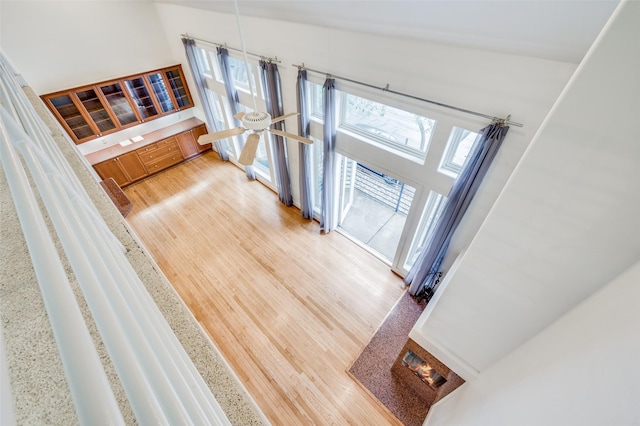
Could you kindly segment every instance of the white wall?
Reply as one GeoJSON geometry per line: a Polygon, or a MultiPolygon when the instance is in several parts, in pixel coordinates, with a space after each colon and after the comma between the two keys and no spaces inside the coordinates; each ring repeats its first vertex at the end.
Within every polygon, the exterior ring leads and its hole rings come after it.
{"type": "MultiPolygon", "coordinates": [[[[459,232],[460,238],[451,246],[452,257],[469,242],[551,106],[575,69],[575,64],[571,64],[429,43],[257,18],[242,15],[241,19],[247,50],[259,54],[280,59],[279,69],[282,82],[285,112],[295,110],[295,81],[297,70],[290,65],[304,63],[307,67],[380,86],[388,84],[394,90],[502,117],[512,113],[514,121],[525,123],[523,128],[512,128],[495,164],[459,232]]],[[[180,34],[187,33],[194,37],[220,43],[237,48],[241,47],[235,16],[167,4],[157,4],[158,12],[174,55],[182,55],[180,34]]],[[[485,120],[432,107],[400,98],[405,107],[429,117],[437,114],[441,128],[457,124],[479,129],[489,123],[485,120]]],[[[384,151],[370,150],[364,155],[371,165],[385,172],[390,158],[384,151]]],[[[289,147],[290,169],[292,173],[294,200],[298,200],[297,145],[292,143],[289,147]]],[[[406,182],[419,185],[429,178],[418,168],[404,169],[406,182]]],[[[443,150],[447,135],[432,145],[433,151],[443,150]]],[[[326,76],[310,73],[309,77],[317,82],[323,82],[326,76]]],[[[345,83],[337,79],[337,89],[345,88],[345,83]]],[[[440,158],[428,157],[427,161],[438,161],[440,158]]],[[[351,86],[351,90],[364,90],[360,87],[351,86]]],[[[295,127],[295,119],[286,123],[295,127]]],[[[445,195],[449,188],[442,188],[445,195]]]]}
{"type": "Polygon", "coordinates": [[[18,71],[23,74],[37,93],[42,94],[176,64],[167,47],[167,41],[160,25],[153,2],[143,1],[2,1],[0,20],[0,46],[18,71]]]}
{"type": "Polygon", "coordinates": [[[636,303],[640,298],[640,261],[544,331],[486,370],[475,380],[464,385],[431,409],[425,423],[429,426],[473,425],[512,426],[565,426],[640,425],[640,361],[640,312],[636,303]]]}
{"type": "MultiPolygon", "coordinates": [[[[447,363],[449,359],[480,372],[479,383],[491,383],[484,372],[495,371],[494,364],[640,259],[640,147],[637,134],[637,120],[640,115],[639,90],[640,55],[635,42],[640,39],[640,2],[624,3],[607,25],[554,107],[452,276],[448,277],[435,305],[419,320],[411,333],[412,338],[447,363]]],[[[609,321],[606,316],[616,313],[619,308],[610,306],[607,311],[599,311],[600,321],[609,321]]],[[[593,334],[594,342],[609,345],[606,335],[593,334]]],[[[515,374],[507,388],[519,387],[520,376],[515,374]]],[[[614,364],[605,369],[621,375],[614,364]]],[[[491,394],[483,395],[484,402],[492,402],[491,394]]],[[[593,390],[585,388],[580,394],[586,395],[593,390]]]]}

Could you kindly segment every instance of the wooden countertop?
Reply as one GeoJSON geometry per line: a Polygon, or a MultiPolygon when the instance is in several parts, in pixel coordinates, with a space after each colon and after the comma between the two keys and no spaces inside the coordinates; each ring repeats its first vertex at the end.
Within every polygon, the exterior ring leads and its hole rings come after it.
{"type": "Polygon", "coordinates": [[[188,119],[143,135],[143,140],[139,142],[134,142],[128,146],[123,146],[118,143],[109,147],[86,155],[85,157],[91,165],[94,165],[132,151],[134,151],[145,146],[159,141],[189,130],[204,123],[198,119],[194,117],[188,119]]]}

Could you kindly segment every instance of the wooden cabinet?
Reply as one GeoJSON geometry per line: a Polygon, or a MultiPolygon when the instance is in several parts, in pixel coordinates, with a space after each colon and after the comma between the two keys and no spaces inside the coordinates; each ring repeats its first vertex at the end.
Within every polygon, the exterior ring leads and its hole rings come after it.
{"type": "Polygon", "coordinates": [[[145,77],[151,89],[151,92],[157,102],[160,114],[165,114],[192,107],[193,103],[180,66],[177,66],[148,73],[145,77]]]}
{"type": "Polygon", "coordinates": [[[164,70],[164,75],[169,85],[176,106],[179,110],[191,107],[193,106],[191,96],[185,81],[184,76],[180,67],[175,67],[164,70]]]}
{"type": "Polygon", "coordinates": [[[182,133],[181,133],[176,136],[179,147],[182,154],[185,159],[195,156],[211,148],[211,144],[201,145],[197,143],[198,137],[208,132],[204,124],[182,133]]]}
{"type": "Polygon", "coordinates": [[[150,174],[158,172],[183,161],[184,159],[178,146],[176,137],[174,136],[137,150],[138,155],[141,160],[150,174]]]}
{"type": "Polygon", "coordinates": [[[179,123],[144,135],[143,140],[147,140],[147,144],[136,149],[133,144],[126,147],[116,145],[91,154],[87,158],[102,179],[113,178],[121,188],[139,180],[196,156],[209,149],[211,145],[200,146],[197,142],[198,136],[208,133],[205,124],[195,118],[179,123]]]}
{"type": "Polygon", "coordinates": [[[114,81],[99,85],[99,89],[107,103],[113,112],[119,126],[122,128],[137,124],[142,121],[136,114],[133,108],[133,100],[126,95],[123,82],[119,81],[114,81]]]}
{"type": "Polygon", "coordinates": [[[145,82],[144,76],[137,76],[123,80],[125,87],[126,87],[138,116],[142,122],[155,118],[159,115],[158,109],[154,100],[151,94],[148,86],[145,82]]]}
{"type": "Polygon", "coordinates": [[[97,133],[100,135],[115,130],[116,126],[104,102],[99,98],[95,87],[92,87],[76,91],[74,94],[81,103],[90,118],[91,122],[97,129],[97,133]]]}
{"type": "Polygon", "coordinates": [[[72,97],[73,93],[65,93],[57,96],[53,96],[47,99],[47,104],[54,113],[56,117],[74,140],[78,143],[88,140],[94,137],[96,132],[92,126],[90,126],[89,121],[81,111],[81,110],[72,97]]]}
{"type": "Polygon", "coordinates": [[[62,91],[40,96],[47,106],[77,144],[85,142],[100,136],[118,131],[167,114],[174,113],[194,106],[180,65],[170,67],[62,91]]]}
{"type": "Polygon", "coordinates": [[[212,148],[212,144],[199,145],[197,141],[199,137],[208,133],[208,132],[205,125],[203,124],[191,130],[191,133],[193,137],[193,139],[197,147],[198,147],[199,153],[202,153],[212,148]]]}
{"type": "Polygon", "coordinates": [[[120,187],[122,187],[148,176],[148,172],[143,163],[138,156],[137,152],[133,151],[94,165],[94,168],[102,179],[113,178],[120,187]]]}

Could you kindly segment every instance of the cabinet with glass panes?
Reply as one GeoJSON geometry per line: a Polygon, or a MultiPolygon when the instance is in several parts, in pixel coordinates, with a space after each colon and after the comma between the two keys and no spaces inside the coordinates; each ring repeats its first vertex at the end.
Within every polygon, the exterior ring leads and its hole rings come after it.
{"type": "Polygon", "coordinates": [[[190,95],[180,68],[176,67],[177,68],[165,70],[164,72],[167,79],[178,108],[187,108],[192,106],[191,99],[190,95]]]}
{"type": "Polygon", "coordinates": [[[72,136],[77,141],[83,141],[92,138],[95,132],[72,99],[71,94],[63,94],[49,98],[49,101],[57,113],[57,117],[63,126],[72,136]]]}
{"type": "Polygon", "coordinates": [[[148,73],[146,77],[160,106],[161,113],[168,113],[177,110],[188,108],[194,106],[180,66],[176,66],[148,73]]]}
{"type": "Polygon", "coordinates": [[[77,144],[151,120],[167,114],[173,113],[193,106],[191,96],[185,81],[181,65],[170,67],[83,86],[40,96],[47,106],[77,144]]]}

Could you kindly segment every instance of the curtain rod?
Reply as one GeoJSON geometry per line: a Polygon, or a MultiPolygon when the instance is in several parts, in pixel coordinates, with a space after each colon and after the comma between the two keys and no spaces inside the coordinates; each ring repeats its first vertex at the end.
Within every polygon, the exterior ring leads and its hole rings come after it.
{"type": "MultiPolygon", "coordinates": [[[[235,48],[227,46],[226,43],[219,43],[206,40],[194,37],[187,34],[181,34],[182,37],[186,37],[194,40],[210,44],[216,46],[243,53],[242,49],[235,48]]],[[[275,63],[282,63],[277,57],[270,57],[249,52],[247,52],[247,56],[248,55],[259,58],[268,62],[275,63]]]]}
{"type": "Polygon", "coordinates": [[[371,88],[394,94],[410,98],[416,100],[436,105],[442,107],[490,119],[495,122],[500,122],[518,127],[523,127],[523,124],[510,121],[510,115],[505,118],[497,117],[477,112],[431,100],[418,97],[389,89],[389,83],[384,87],[380,87],[351,79],[312,69],[305,67],[304,63],[300,65],[292,64],[292,66],[296,67],[300,70],[302,69],[320,74],[325,74],[329,78],[334,78],[346,81],[371,88]]]}

